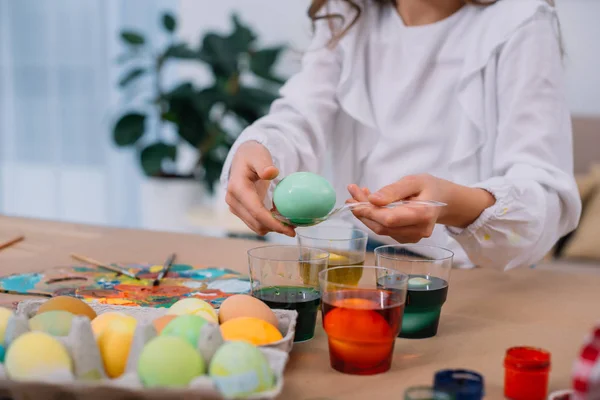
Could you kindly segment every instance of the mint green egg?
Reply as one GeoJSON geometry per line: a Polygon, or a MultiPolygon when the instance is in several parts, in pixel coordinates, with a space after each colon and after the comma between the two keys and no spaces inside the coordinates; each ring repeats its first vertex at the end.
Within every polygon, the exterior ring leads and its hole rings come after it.
{"type": "Polygon", "coordinates": [[[195,348],[198,344],[199,339],[202,328],[209,322],[205,319],[196,315],[182,315],[169,322],[161,332],[161,336],[174,336],[179,337],[185,340],[195,348]]]}
{"type": "Polygon", "coordinates": [[[236,398],[250,395],[272,389],[275,385],[275,377],[266,357],[256,346],[245,342],[237,341],[231,341],[224,344],[219,348],[213,357],[209,367],[209,375],[214,381],[219,391],[227,398],[236,398]]]}
{"type": "Polygon", "coordinates": [[[171,336],[162,336],[162,335],[154,338],[145,345],[140,355],[138,362],[138,374],[142,382],[145,387],[187,387],[193,379],[205,373],[206,367],[204,361],[195,348],[182,338],[171,336]]]}
{"type": "Polygon", "coordinates": [[[316,174],[308,172],[298,172],[290,175],[285,178],[276,186],[273,196],[273,202],[279,213],[293,222],[299,224],[306,223],[311,219],[324,217],[332,210],[335,205],[336,199],[336,194],[331,184],[324,178],[316,174]]]}
{"type": "Polygon", "coordinates": [[[49,311],[36,315],[29,320],[29,326],[32,331],[39,331],[44,332],[53,336],[67,336],[70,331],[74,314],[66,311],[58,310],[49,311]]]}

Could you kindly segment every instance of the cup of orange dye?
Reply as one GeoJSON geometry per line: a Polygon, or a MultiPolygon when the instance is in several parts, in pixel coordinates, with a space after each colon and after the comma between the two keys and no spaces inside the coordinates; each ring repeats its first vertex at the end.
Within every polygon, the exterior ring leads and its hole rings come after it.
{"type": "Polygon", "coordinates": [[[395,342],[401,326],[408,286],[408,275],[387,268],[368,266],[346,266],[327,269],[318,273],[321,291],[321,302],[324,331],[327,332],[331,367],[339,372],[356,375],[373,375],[388,371],[391,367],[395,342]],[[350,268],[363,269],[359,281],[353,284],[339,283],[340,268],[347,273],[350,268]],[[395,279],[382,279],[392,275],[395,279]]]}
{"type": "Polygon", "coordinates": [[[511,400],[545,400],[547,396],[550,367],[550,353],[542,349],[530,347],[514,347],[507,350],[504,361],[505,373],[505,384],[504,391],[505,397],[511,400]]]}

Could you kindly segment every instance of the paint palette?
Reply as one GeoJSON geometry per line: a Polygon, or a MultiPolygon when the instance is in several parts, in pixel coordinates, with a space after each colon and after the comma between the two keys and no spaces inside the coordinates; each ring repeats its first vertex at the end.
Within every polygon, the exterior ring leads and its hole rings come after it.
{"type": "Polygon", "coordinates": [[[95,301],[103,304],[152,307],[169,307],[178,300],[185,297],[195,297],[205,300],[217,308],[228,297],[235,294],[246,293],[250,291],[249,279],[235,271],[222,268],[173,264],[168,273],[161,281],[161,285],[154,287],[152,283],[162,269],[162,265],[144,264],[119,264],[122,268],[136,275],[140,280],[134,279],[112,272],[93,267],[81,266],[58,267],[39,273],[16,274],[0,278],[0,291],[16,294],[31,295],[45,293],[54,296],[65,295],[74,296],[87,301],[95,301]]]}

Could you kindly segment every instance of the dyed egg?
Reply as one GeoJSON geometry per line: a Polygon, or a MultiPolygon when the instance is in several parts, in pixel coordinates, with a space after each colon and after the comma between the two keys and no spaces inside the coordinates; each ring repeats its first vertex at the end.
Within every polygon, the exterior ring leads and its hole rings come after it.
{"type": "Polygon", "coordinates": [[[273,201],[279,213],[294,223],[300,224],[309,222],[312,219],[325,217],[334,207],[336,200],[336,195],[334,189],[328,181],[319,175],[307,172],[298,172],[290,175],[283,179],[276,187],[273,194],[273,201]]]}
{"type": "Polygon", "coordinates": [[[191,314],[200,316],[206,319],[211,322],[218,323],[218,317],[216,312],[212,306],[208,303],[200,299],[191,297],[189,298],[181,299],[172,305],[168,310],[167,315],[180,315],[191,314]]]}
{"type": "Polygon", "coordinates": [[[105,330],[109,323],[116,319],[125,318],[133,318],[123,313],[119,312],[107,312],[97,316],[91,323],[92,329],[96,338],[105,330]]]}
{"type": "Polygon", "coordinates": [[[378,306],[375,302],[366,299],[351,298],[342,300],[334,304],[338,307],[324,315],[323,325],[328,337],[330,351],[338,358],[347,362],[369,367],[381,362],[393,349],[395,335],[390,326],[382,315],[372,309],[378,306]],[[367,337],[368,343],[364,343],[367,337]]]}
{"type": "Polygon", "coordinates": [[[157,334],[161,334],[161,333],[166,326],[167,325],[174,319],[178,317],[177,315],[165,315],[163,316],[158,318],[154,320],[153,321],[153,326],[155,327],[157,334]]]}
{"type": "Polygon", "coordinates": [[[0,345],[0,363],[4,363],[5,359],[6,351],[5,347],[2,345],[0,345]]]}
{"type": "Polygon", "coordinates": [[[0,345],[4,345],[5,341],[5,334],[7,325],[10,318],[13,314],[14,313],[10,310],[6,308],[0,307],[0,345]]]}
{"type": "Polygon", "coordinates": [[[257,346],[269,344],[276,342],[284,338],[283,337],[279,330],[269,323],[261,319],[250,317],[241,317],[229,320],[221,325],[221,333],[225,341],[243,341],[257,346]]]}
{"type": "Polygon", "coordinates": [[[43,379],[52,376],[72,376],[72,361],[67,350],[60,341],[45,333],[41,332],[27,332],[16,339],[11,344],[7,352],[5,362],[5,366],[7,373],[11,379],[26,381],[31,381],[43,379]]]}
{"type": "Polygon", "coordinates": [[[29,326],[32,331],[41,331],[49,334],[53,336],[67,336],[71,329],[72,320],[76,316],[71,313],[66,311],[60,311],[49,311],[36,315],[29,320],[29,326]]]}
{"type": "Polygon", "coordinates": [[[209,323],[207,320],[202,317],[195,315],[183,315],[176,318],[166,325],[161,334],[163,336],[174,336],[179,337],[185,340],[195,348],[197,347],[202,330],[205,325],[209,323]]]}
{"type": "Polygon", "coordinates": [[[123,374],[127,361],[137,322],[133,317],[126,316],[124,317],[117,317],[107,323],[105,328],[96,336],[97,343],[101,354],[105,370],[108,376],[112,378],[116,378],[123,374]]]}
{"type": "Polygon", "coordinates": [[[221,346],[214,355],[209,367],[209,374],[214,381],[220,392],[227,398],[237,398],[242,397],[272,389],[275,384],[275,377],[266,357],[259,349],[252,345],[244,342],[228,342],[221,346]]]}
{"type": "Polygon", "coordinates": [[[138,362],[138,374],[144,386],[149,387],[183,387],[188,386],[192,379],[205,373],[206,367],[204,362],[193,346],[186,341],[178,337],[164,336],[159,336],[148,342],[144,347],[140,355],[138,362]]]}
{"type": "Polygon", "coordinates": [[[275,327],[278,327],[278,319],[274,313],[265,303],[254,297],[247,295],[240,294],[229,297],[221,304],[219,311],[219,322],[223,323],[229,320],[240,317],[254,317],[265,321],[271,324],[275,327]]]}
{"type": "Polygon", "coordinates": [[[58,296],[47,301],[40,306],[37,312],[39,314],[49,311],[53,311],[57,310],[70,312],[72,314],[86,316],[91,320],[95,318],[97,314],[88,304],[77,298],[66,296],[58,296]]]}

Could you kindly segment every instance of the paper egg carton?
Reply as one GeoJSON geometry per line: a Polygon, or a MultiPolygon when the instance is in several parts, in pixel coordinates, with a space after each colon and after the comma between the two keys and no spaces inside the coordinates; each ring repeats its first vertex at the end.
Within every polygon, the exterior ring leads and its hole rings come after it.
{"type": "MultiPolygon", "coordinates": [[[[169,398],[206,400],[224,399],[209,376],[196,377],[186,389],[145,389],[137,375],[137,362],[141,352],[146,343],[157,335],[152,321],[166,313],[168,309],[103,305],[98,303],[89,303],[98,315],[107,312],[121,312],[135,318],[138,322],[131,346],[125,373],[117,379],[108,379],[105,373],[99,348],[96,343],[89,318],[78,316],[73,318],[70,332],[68,336],[56,338],[65,345],[73,361],[73,375],[63,373],[39,377],[36,382],[15,381],[8,379],[3,367],[0,364],[0,396],[9,395],[16,400],[41,398],[48,399],[55,398],[108,399],[165,399],[169,398]]],[[[276,377],[276,384],[273,389],[247,397],[247,399],[274,399],[281,393],[283,386],[283,374],[293,342],[294,331],[297,318],[297,311],[274,310],[279,322],[279,328],[284,338],[277,343],[258,347],[266,357],[276,377]]],[[[6,348],[18,337],[29,331],[29,320],[36,312],[44,300],[28,300],[19,304],[16,314],[9,319],[5,336],[6,348]]],[[[208,363],[219,345],[223,343],[218,326],[211,324],[202,333],[197,349],[208,363]]]]}

